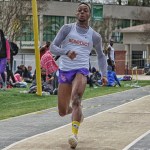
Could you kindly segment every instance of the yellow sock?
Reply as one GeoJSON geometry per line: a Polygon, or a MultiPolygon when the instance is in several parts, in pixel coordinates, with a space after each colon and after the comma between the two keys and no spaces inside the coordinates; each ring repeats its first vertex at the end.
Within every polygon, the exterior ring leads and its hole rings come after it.
{"type": "Polygon", "coordinates": [[[76,135],[78,134],[78,130],[80,125],[80,122],[76,121],[73,121],[72,124],[72,132],[75,136],[76,135]]]}

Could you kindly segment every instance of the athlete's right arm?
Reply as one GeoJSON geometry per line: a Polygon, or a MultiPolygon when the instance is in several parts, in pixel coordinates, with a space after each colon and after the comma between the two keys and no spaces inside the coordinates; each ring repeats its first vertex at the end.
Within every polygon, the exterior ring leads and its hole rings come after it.
{"type": "Polygon", "coordinates": [[[102,47],[102,38],[100,34],[96,32],[93,32],[93,37],[92,35],[93,40],[93,44],[97,52],[98,58],[98,63],[100,72],[101,70],[102,78],[103,76],[106,77],[107,75],[107,64],[106,57],[103,52],[102,47]]]}
{"type": "Polygon", "coordinates": [[[54,55],[66,55],[66,54],[69,50],[62,49],[60,46],[61,46],[61,44],[66,37],[69,33],[71,29],[72,25],[70,24],[66,24],[64,25],[63,25],[57,34],[53,42],[51,43],[50,50],[54,55]]]}

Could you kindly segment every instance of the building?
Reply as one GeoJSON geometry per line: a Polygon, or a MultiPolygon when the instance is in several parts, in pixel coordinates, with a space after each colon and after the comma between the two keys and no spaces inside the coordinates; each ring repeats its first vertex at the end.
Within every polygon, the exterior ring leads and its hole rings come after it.
{"type": "Polygon", "coordinates": [[[143,71],[143,66],[146,64],[150,64],[150,37],[149,39],[150,33],[150,24],[144,24],[142,25],[134,26],[126,28],[120,30],[121,33],[123,33],[123,44],[125,47],[125,62],[126,74],[131,74],[131,70],[132,68],[137,66],[138,68],[138,73],[141,74],[142,74],[144,70],[143,71]]]}
{"type": "MultiPolygon", "coordinates": [[[[136,65],[140,69],[144,68],[144,63],[150,63],[149,48],[149,43],[143,45],[139,40],[135,41],[139,43],[130,42],[136,38],[132,31],[132,38],[130,37],[131,31],[129,32],[125,30],[121,30],[121,29],[134,26],[142,24],[146,21],[150,20],[150,18],[145,17],[141,14],[150,14],[150,7],[131,6],[111,5],[92,4],[91,6],[93,11],[91,11],[96,13],[92,15],[91,21],[91,25],[101,34],[104,39],[108,39],[103,42],[107,42],[111,36],[115,41],[114,45],[116,57],[117,74],[126,74],[131,72],[127,71],[131,69],[136,65]],[[108,20],[109,24],[106,24],[105,28],[103,29],[100,27],[102,23],[107,22],[108,20]],[[109,29],[109,36],[105,37],[102,32],[104,32],[109,29]],[[126,42],[127,36],[126,38],[127,33],[130,38],[129,42],[126,42]],[[140,55],[140,60],[133,60],[138,56],[136,55],[140,55]]],[[[39,13],[39,46],[43,45],[47,41],[52,41],[58,31],[62,25],[66,23],[70,23],[75,21],[75,14],[78,3],[74,2],[50,1],[43,1],[46,5],[46,9],[39,13]]],[[[21,49],[19,53],[15,58],[16,60],[15,64],[16,66],[23,63],[24,65],[32,64],[34,69],[35,64],[34,57],[34,41],[33,31],[31,27],[32,25],[32,15],[29,15],[24,18],[24,26],[22,29],[22,35],[21,39],[17,41],[20,48],[21,49]]]]}

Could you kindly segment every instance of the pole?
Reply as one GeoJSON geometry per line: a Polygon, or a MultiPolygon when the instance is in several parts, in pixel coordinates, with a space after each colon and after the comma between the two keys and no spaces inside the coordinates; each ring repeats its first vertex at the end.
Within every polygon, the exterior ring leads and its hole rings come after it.
{"type": "Polygon", "coordinates": [[[41,95],[40,96],[42,95],[42,90],[41,79],[41,75],[40,60],[40,54],[38,46],[39,37],[38,34],[38,21],[37,8],[37,4],[36,0],[32,0],[32,7],[33,21],[34,37],[35,52],[36,68],[36,75],[37,91],[37,95],[41,95]]]}

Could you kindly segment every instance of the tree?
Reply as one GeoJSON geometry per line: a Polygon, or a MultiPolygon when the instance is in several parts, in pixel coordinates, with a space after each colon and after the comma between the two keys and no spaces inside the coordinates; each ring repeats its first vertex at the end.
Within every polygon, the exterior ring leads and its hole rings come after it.
{"type": "Polygon", "coordinates": [[[115,19],[111,17],[107,18],[105,18],[101,21],[93,21],[93,24],[92,25],[95,30],[99,33],[101,34],[103,42],[103,49],[105,53],[106,51],[106,49],[109,43],[109,41],[112,37],[112,33],[115,28],[115,27],[117,23],[117,19],[115,19]]]}
{"type": "Polygon", "coordinates": [[[150,1],[148,0],[128,0],[128,5],[141,6],[150,6],[150,1]]]}
{"type": "MultiPolygon", "coordinates": [[[[31,1],[23,0],[12,0],[8,1],[0,1],[0,28],[2,28],[5,34],[12,41],[18,37],[21,37],[22,33],[21,32],[23,25],[23,20],[21,19],[25,18],[25,16],[31,15],[32,11],[32,8],[31,1]]],[[[42,1],[38,1],[38,11],[40,11],[44,8],[46,7],[46,3],[45,5],[42,1]]]]}
{"type": "Polygon", "coordinates": [[[143,0],[142,5],[143,6],[150,6],[150,0],[143,0]]]}

